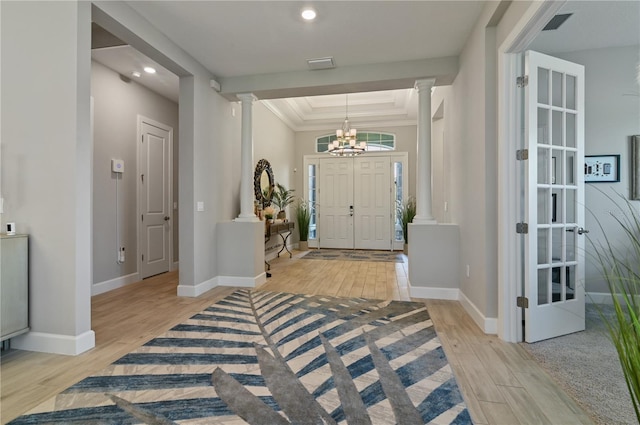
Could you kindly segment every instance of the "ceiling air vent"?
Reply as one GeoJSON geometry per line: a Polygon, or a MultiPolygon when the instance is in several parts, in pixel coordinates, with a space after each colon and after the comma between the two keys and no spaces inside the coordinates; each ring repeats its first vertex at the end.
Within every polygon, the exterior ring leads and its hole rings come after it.
{"type": "Polygon", "coordinates": [[[335,64],[332,57],[321,58],[311,59],[307,60],[308,65],[310,70],[315,70],[330,69],[335,68],[335,64]]]}
{"type": "Polygon", "coordinates": [[[564,24],[569,17],[572,16],[572,13],[568,13],[566,14],[559,14],[554,16],[543,29],[543,31],[557,30],[562,24],[564,24]]]}

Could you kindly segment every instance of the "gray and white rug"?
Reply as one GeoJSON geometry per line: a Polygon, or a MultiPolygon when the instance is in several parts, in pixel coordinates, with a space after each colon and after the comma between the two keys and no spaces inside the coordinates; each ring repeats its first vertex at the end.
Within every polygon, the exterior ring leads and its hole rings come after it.
{"type": "Polygon", "coordinates": [[[426,308],[422,303],[339,298],[258,291],[239,290],[121,358],[102,371],[79,382],[10,424],[72,423],[131,424],[241,424],[262,425],[297,424],[471,424],[471,419],[426,308]]]}
{"type": "Polygon", "coordinates": [[[302,258],[308,260],[332,260],[355,261],[393,262],[397,262],[400,263],[404,261],[402,252],[371,250],[336,249],[335,249],[314,249],[307,252],[302,258]]]}

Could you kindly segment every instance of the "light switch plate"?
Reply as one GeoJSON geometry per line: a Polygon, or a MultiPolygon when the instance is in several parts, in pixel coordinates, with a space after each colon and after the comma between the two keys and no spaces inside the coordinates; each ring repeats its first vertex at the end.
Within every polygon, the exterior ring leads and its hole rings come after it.
{"type": "Polygon", "coordinates": [[[204,210],[204,202],[200,201],[198,201],[197,204],[197,211],[199,212],[203,212],[204,210]]]}

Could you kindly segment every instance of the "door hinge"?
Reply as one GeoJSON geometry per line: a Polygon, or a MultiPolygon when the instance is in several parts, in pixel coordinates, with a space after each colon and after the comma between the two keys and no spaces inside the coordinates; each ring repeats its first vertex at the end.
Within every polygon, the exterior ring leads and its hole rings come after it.
{"type": "Polygon", "coordinates": [[[529,304],[528,299],[529,298],[520,296],[518,297],[517,298],[517,307],[524,308],[529,308],[529,304]]]}
{"type": "Polygon", "coordinates": [[[524,160],[528,160],[528,149],[522,149],[516,151],[516,159],[520,161],[524,160]]]}
{"type": "Polygon", "coordinates": [[[516,78],[517,87],[520,88],[524,87],[528,85],[528,76],[526,75],[522,76],[520,76],[516,78]]]}
{"type": "Polygon", "coordinates": [[[144,263],[144,254],[141,255],[141,259],[144,263]]]}
{"type": "Polygon", "coordinates": [[[141,219],[142,223],[144,220],[144,216],[145,215],[141,214],[141,219]]]}
{"type": "Polygon", "coordinates": [[[516,223],[516,233],[521,234],[528,234],[528,224],[523,222],[519,222],[521,223],[516,223]]]}

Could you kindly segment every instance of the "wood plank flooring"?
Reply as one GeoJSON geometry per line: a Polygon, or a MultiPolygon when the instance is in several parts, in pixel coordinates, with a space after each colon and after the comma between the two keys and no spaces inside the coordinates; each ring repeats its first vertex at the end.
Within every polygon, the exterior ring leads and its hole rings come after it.
{"type": "MultiPolygon", "coordinates": [[[[67,356],[11,350],[2,354],[0,369],[0,423],[6,423],[71,385],[105,367],[123,355],[232,292],[235,288],[216,288],[197,298],[176,297],[177,273],[167,273],[92,298],[92,328],[96,334],[96,348],[77,356],[67,356]]],[[[496,337],[483,334],[457,301],[416,300],[426,304],[475,424],[592,424],[591,420],[570,397],[566,395],[520,346],[503,342],[496,337]]],[[[305,260],[294,250],[294,258],[279,258],[272,261],[272,277],[259,289],[285,292],[385,299],[410,300],[407,283],[407,263],[357,262],[330,260],[305,260]]]]}

